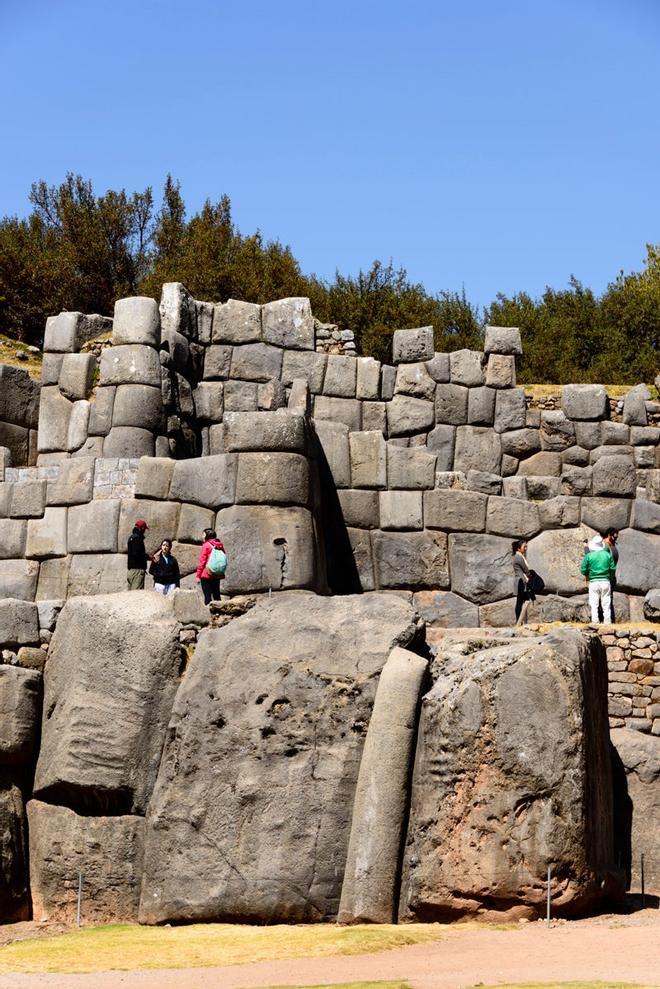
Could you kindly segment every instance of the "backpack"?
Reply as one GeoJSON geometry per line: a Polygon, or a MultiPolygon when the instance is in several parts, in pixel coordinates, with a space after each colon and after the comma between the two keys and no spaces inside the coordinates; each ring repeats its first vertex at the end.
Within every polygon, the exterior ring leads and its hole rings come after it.
{"type": "Polygon", "coordinates": [[[534,570],[530,570],[529,574],[529,578],[527,586],[528,591],[534,594],[542,594],[545,588],[545,583],[542,577],[534,570]]]}
{"type": "Polygon", "coordinates": [[[211,552],[206,565],[206,569],[215,577],[224,576],[226,571],[227,563],[227,557],[224,551],[218,547],[214,547],[211,552]]]}

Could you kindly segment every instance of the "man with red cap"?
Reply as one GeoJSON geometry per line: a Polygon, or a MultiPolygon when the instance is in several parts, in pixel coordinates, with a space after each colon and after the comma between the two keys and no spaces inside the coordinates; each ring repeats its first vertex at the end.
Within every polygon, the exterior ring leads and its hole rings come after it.
{"type": "Polygon", "coordinates": [[[128,590],[144,589],[145,577],[148,562],[145,546],[145,533],[148,529],[146,521],[142,519],[138,519],[128,540],[127,575],[127,586],[128,590]]]}

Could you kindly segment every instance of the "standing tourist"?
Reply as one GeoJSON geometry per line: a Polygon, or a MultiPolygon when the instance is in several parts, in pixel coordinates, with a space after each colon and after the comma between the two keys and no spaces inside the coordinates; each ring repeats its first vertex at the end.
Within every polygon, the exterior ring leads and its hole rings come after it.
{"type": "Polygon", "coordinates": [[[603,621],[607,624],[612,623],[612,583],[615,575],[616,565],[613,555],[605,545],[602,536],[596,535],[588,545],[588,551],[581,562],[580,571],[585,577],[588,583],[591,620],[593,624],[599,624],[599,605],[602,609],[603,621]]]}
{"type": "Polygon", "coordinates": [[[163,595],[168,595],[180,586],[180,572],[178,562],[171,552],[173,543],[168,539],[164,539],[159,550],[154,556],[149,572],[154,579],[154,590],[163,595]]]}
{"type": "Polygon", "coordinates": [[[220,582],[225,576],[225,570],[227,562],[223,543],[217,537],[215,530],[206,528],[203,533],[203,540],[196,575],[200,583],[206,605],[210,604],[211,600],[220,601],[220,582]]]}
{"type": "Polygon", "coordinates": [[[134,590],[143,589],[147,567],[147,555],[145,545],[145,533],[148,529],[146,521],[142,519],[138,519],[128,540],[127,573],[127,590],[134,590]]]}
{"type": "Polygon", "coordinates": [[[523,540],[515,540],[512,544],[514,583],[514,591],[516,595],[515,616],[517,625],[523,624],[526,618],[530,600],[535,599],[530,593],[528,587],[530,579],[530,571],[526,560],[527,542],[523,540]]]}

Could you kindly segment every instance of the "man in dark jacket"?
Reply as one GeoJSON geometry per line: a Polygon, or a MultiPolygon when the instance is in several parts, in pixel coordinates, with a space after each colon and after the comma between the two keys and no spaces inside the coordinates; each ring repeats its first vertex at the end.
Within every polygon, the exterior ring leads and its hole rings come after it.
{"type": "Polygon", "coordinates": [[[127,575],[127,586],[128,590],[144,589],[145,577],[147,566],[147,555],[145,547],[145,533],[149,527],[143,519],[138,519],[128,540],[127,575]]]}

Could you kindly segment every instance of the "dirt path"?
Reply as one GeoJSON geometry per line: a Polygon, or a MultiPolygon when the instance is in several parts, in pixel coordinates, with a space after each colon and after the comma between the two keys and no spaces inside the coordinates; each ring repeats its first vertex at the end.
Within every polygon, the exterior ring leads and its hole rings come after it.
{"type": "Polygon", "coordinates": [[[476,984],[588,980],[610,980],[660,986],[660,910],[648,910],[630,917],[606,917],[548,927],[541,923],[525,925],[513,930],[476,929],[457,926],[443,929],[441,941],[371,955],[265,962],[219,968],[97,973],[89,975],[24,975],[0,976],[0,989],[177,989],[251,989],[262,986],[331,984],[358,980],[407,978],[416,989],[459,989],[476,984]]]}

